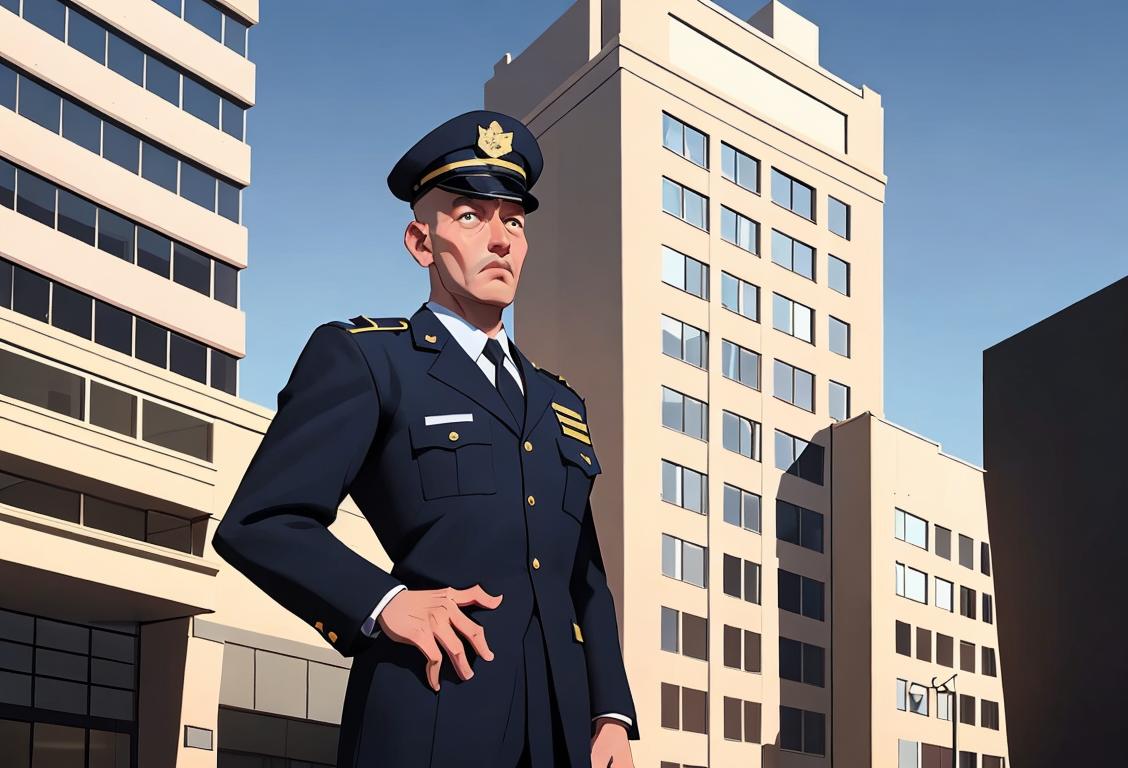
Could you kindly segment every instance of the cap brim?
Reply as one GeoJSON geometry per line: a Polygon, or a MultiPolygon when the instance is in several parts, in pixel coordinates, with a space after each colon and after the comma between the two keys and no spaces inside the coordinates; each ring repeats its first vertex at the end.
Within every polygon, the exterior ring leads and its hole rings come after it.
{"type": "Polygon", "coordinates": [[[519,203],[524,207],[526,213],[530,213],[536,209],[539,204],[536,198],[518,181],[502,175],[486,174],[459,174],[448,177],[434,186],[456,194],[463,194],[474,197],[493,199],[504,199],[519,203]]]}

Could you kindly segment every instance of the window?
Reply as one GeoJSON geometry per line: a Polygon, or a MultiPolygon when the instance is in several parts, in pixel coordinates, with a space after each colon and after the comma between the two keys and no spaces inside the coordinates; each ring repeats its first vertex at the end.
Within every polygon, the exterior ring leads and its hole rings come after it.
{"type": "MultiPolygon", "coordinates": [[[[973,752],[960,751],[959,756],[959,768],[977,768],[977,754],[973,752]]],[[[970,724],[974,725],[974,721],[970,724]]]]}
{"type": "Polygon", "coordinates": [[[761,673],[761,637],[758,633],[736,627],[725,625],[723,638],[724,656],[724,665],[728,667],[755,673],[761,673]]]}
{"type": "Polygon", "coordinates": [[[927,605],[927,574],[911,567],[898,562],[895,566],[896,576],[896,594],[927,605]]]}
{"type": "Polygon", "coordinates": [[[215,299],[235,308],[238,308],[238,278],[239,270],[223,262],[215,261],[213,265],[214,271],[214,283],[213,290],[215,299]]]}
{"type": "Polygon", "coordinates": [[[971,538],[961,534],[959,537],[959,562],[961,566],[974,570],[974,564],[973,560],[974,554],[974,542],[971,538]]]}
{"type": "Polygon", "coordinates": [[[761,533],[761,496],[726,483],[723,487],[723,518],[725,522],[757,533],[761,533]]]}
{"type": "Polygon", "coordinates": [[[85,379],[78,375],[0,348],[0,394],[82,421],[85,417],[85,379]]]}
{"type": "Polygon", "coordinates": [[[995,756],[991,756],[984,754],[982,757],[982,768],[1004,768],[1004,761],[1002,757],[995,756]]]}
{"type": "Polygon", "coordinates": [[[4,160],[0,158],[0,205],[11,210],[15,204],[16,176],[16,167],[4,160]]]}
{"type": "Polygon", "coordinates": [[[982,618],[985,623],[992,624],[993,622],[993,599],[991,595],[983,592],[982,599],[983,603],[982,610],[982,618]]]}
{"type": "Polygon", "coordinates": [[[724,377],[738,382],[753,389],[760,390],[760,369],[761,357],[758,353],[722,338],[722,373],[724,377]]]}
{"type": "Polygon", "coordinates": [[[662,476],[661,499],[700,514],[707,514],[707,475],[663,459],[662,464],[662,476]]]}
{"type": "Polygon", "coordinates": [[[781,678],[820,687],[824,687],[825,667],[825,649],[820,646],[801,642],[780,636],[779,643],[780,674],[781,678]]]}
{"type": "Polygon", "coordinates": [[[962,585],[960,588],[960,612],[962,616],[973,619],[976,619],[976,591],[962,585]]]}
{"type": "Polygon", "coordinates": [[[850,357],[850,325],[832,316],[828,316],[828,327],[829,347],[830,351],[845,357],[850,357]]]}
{"type": "Polygon", "coordinates": [[[707,369],[707,351],[708,333],[703,330],[662,314],[661,318],[662,336],[662,350],[664,354],[678,359],[700,368],[707,369]]]}
{"type": "Polygon", "coordinates": [[[107,67],[139,86],[144,86],[145,56],[142,51],[114,31],[109,31],[108,35],[107,56],[107,67]]]}
{"type": "Polygon", "coordinates": [[[164,151],[148,143],[143,143],[141,149],[142,153],[141,162],[141,176],[175,194],[178,187],[177,175],[178,171],[176,158],[164,151]]]}
{"type": "Polygon", "coordinates": [[[204,421],[181,411],[170,408],[149,400],[144,400],[142,416],[143,440],[207,461],[211,461],[212,433],[212,424],[204,421]]]}
{"type": "Polygon", "coordinates": [[[663,113],[663,146],[686,158],[695,164],[705,168],[708,168],[708,137],[703,133],[691,127],[668,114],[663,113]]]}
{"type": "Polygon", "coordinates": [[[702,617],[661,606],[661,625],[662,631],[661,644],[662,650],[678,653],[680,651],[683,655],[700,660],[708,660],[707,620],[702,617]]]}
{"type": "Polygon", "coordinates": [[[57,327],[87,339],[91,339],[92,329],[93,302],[91,297],[81,293],[59,283],[54,283],[52,290],[51,324],[57,327]]]}
{"type": "Polygon", "coordinates": [[[101,154],[101,120],[93,113],[81,106],[69,100],[64,100],[62,110],[62,135],[70,141],[96,154],[101,154]]]}
{"type": "Polygon", "coordinates": [[[705,691],[663,683],[661,685],[661,727],[676,729],[703,734],[707,733],[707,695],[705,691]]]}
{"type": "Polygon", "coordinates": [[[976,725],[976,701],[974,697],[966,694],[959,694],[959,721],[961,724],[976,725]]]}
{"type": "Polygon", "coordinates": [[[776,468],[819,485],[823,485],[824,461],[824,451],[823,447],[776,429],[775,434],[775,464],[776,468]]]}
{"type": "Polygon", "coordinates": [[[932,661],[932,634],[930,630],[922,627],[917,627],[916,633],[917,651],[916,659],[924,661],[932,661]]]}
{"type": "Polygon", "coordinates": [[[897,709],[901,711],[906,711],[926,716],[928,715],[928,688],[920,684],[902,679],[896,679],[897,709]]]}
{"type": "MultiPolygon", "coordinates": [[[[80,520],[81,493],[61,488],[52,484],[45,483],[0,471],[0,503],[77,524],[80,520]]],[[[0,659],[0,667],[4,663],[0,659]]]]}
{"type": "Polygon", "coordinates": [[[703,547],[666,534],[662,534],[662,569],[663,575],[700,587],[704,588],[706,583],[706,564],[707,550],[703,547]]]}
{"type": "Polygon", "coordinates": [[[660,641],[660,646],[662,650],[675,653],[679,652],[679,611],[665,606],[661,606],[660,641]]]}
{"type": "Polygon", "coordinates": [[[811,280],[815,280],[814,267],[815,252],[813,247],[792,238],[778,231],[773,229],[772,234],[772,262],[811,280]]]}
{"type": "Polygon", "coordinates": [[[814,390],[814,374],[791,365],[777,358],[774,362],[774,396],[809,412],[814,412],[813,394],[814,390]]]}
{"type": "Polygon", "coordinates": [[[984,646],[981,649],[981,672],[986,676],[997,677],[997,665],[995,649],[984,646]]]}
{"type": "Polygon", "coordinates": [[[759,323],[759,287],[736,277],[726,272],[722,272],[722,307],[759,323]]]}
{"type": "Polygon", "coordinates": [[[945,559],[951,560],[951,530],[938,525],[934,525],[935,543],[935,551],[936,555],[945,559]]]}
{"type": "Polygon", "coordinates": [[[849,263],[833,255],[828,255],[828,284],[830,288],[841,294],[848,296],[850,295],[850,267],[849,263]]]}
{"type": "Polygon", "coordinates": [[[663,426],[674,429],[684,434],[703,440],[707,440],[708,406],[704,402],[663,386],[661,390],[662,394],[662,422],[663,426]]]}
{"type": "Polygon", "coordinates": [[[759,223],[725,206],[721,206],[721,214],[722,220],[721,234],[722,240],[735,245],[744,250],[754,254],[759,254],[759,223]]]}
{"type": "Polygon", "coordinates": [[[773,293],[773,328],[806,342],[813,343],[813,330],[814,310],[779,294],[773,293]]]}
{"type": "Polygon", "coordinates": [[[828,379],[828,410],[831,418],[840,421],[850,418],[850,387],[828,379]]]}
{"type": "Polygon", "coordinates": [[[722,160],[722,173],[723,177],[754,193],[759,193],[759,160],[727,144],[722,142],[721,148],[722,160]]]}
{"type": "Polygon", "coordinates": [[[96,241],[96,232],[95,228],[97,213],[96,205],[60,188],[58,200],[58,230],[69,236],[82,241],[89,245],[94,245],[96,241]]]}
{"type": "Polygon", "coordinates": [[[940,633],[936,633],[936,659],[937,663],[950,668],[954,667],[954,638],[940,633]]]}
{"type": "Polygon", "coordinates": [[[825,586],[823,582],[780,569],[778,573],[778,600],[780,608],[820,621],[824,621],[824,600],[825,586]]]}
{"type": "Polygon", "coordinates": [[[667,284],[703,299],[708,300],[708,265],[666,246],[662,245],[662,280],[667,284]]]}
{"type": "Polygon", "coordinates": [[[723,414],[722,421],[722,445],[727,450],[732,451],[757,461],[761,460],[761,424],[726,410],[723,414]]]}
{"type": "Polygon", "coordinates": [[[16,198],[16,208],[17,212],[47,226],[54,228],[57,224],[55,219],[57,187],[49,182],[27,174],[19,173],[16,198]]]}
{"type": "Polygon", "coordinates": [[[137,398],[133,395],[92,380],[90,384],[90,423],[130,437],[137,437],[137,398]]]}
{"type": "MultiPolygon", "coordinates": [[[[919,742],[898,739],[898,759],[897,768],[920,768],[919,742]]],[[[901,697],[899,693],[897,701],[901,702],[901,697]]]]}
{"type": "Polygon", "coordinates": [[[975,672],[976,664],[976,648],[975,644],[967,641],[960,641],[960,668],[962,671],[975,672]]]}
{"type": "Polygon", "coordinates": [[[911,625],[900,621],[895,621],[895,647],[898,654],[907,656],[911,656],[911,625]]]}
{"type": "Polygon", "coordinates": [[[953,611],[953,583],[939,577],[935,577],[935,606],[949,612],[953,611]]]}
{"type": "Polygon", "coordinates": [[[174,332],[170,332],[169,345],[169,370],[202,383],[206,383],[207,347],[193,340],[174,332]]]}
{"type": "Polygon", "coordinates": [[[831,196],[828,196],[828,226],[830,231],[846,239],[850,239],[850,206],[831,196]]]}
{"type": "Polygon", "coordinates": [[[761,703],[745,701],[735,698],[725,696],[723,700],[724,712],[724,739],[759,744],[761,739],[761,703]]]}
{"type": "Polygon", "coordinates": [[[772,201],[814,222],[814,192],[811,187],[776,169],[772,168],[772,201]]]}
{"type": "Polygon", "coordinates": [[[825,755],[825,714],[780,705],[780,747],[785,750],[794,751],[817,755],[825,755]]]}
{"type": "Polygon", "coordinates": [[[51,282],[44,277],[19,266],[14,266],[12,297],[12,308],[16,311],[42,322],[49,322],[49,300],[51,282]]]}
{"type": "Polygon", "coordinates": [[[162,368],[168,368],[167,348],[168,344],[168,330],[137,316],[135,326],[135,356],[139,359],[162,368]]]}
{"type": "Polygon", "coordinates": [[[952,693],[943,693],[937,692],[937,718],[944,721],[951,722],[951,715],[952,693]]]}
{"type": "Polygon", "coordinates": [[[21,74],[19,85],[18,114],[55,133],[60,133],[61,105],[61,100],[58,94],[21,74]]]}
{"type": "Polygon", "coordinates": [[[236,395],[238,374],[237,358],[228,354],[215,349],[210,349],[210,386],[232,395],[236,395]]]}
{"type": "Polygon", "coordinates": [[[988,542],[984,541],[981,542],[980,555],[980,563],[981,571],[984,575],[991,576],[990,549],[988,542]]]}
{"type": "Polygon", "coordinates": [[[782,500],[777,498],[777,536],[780,540],[789,542],[817,552],[823,552],[823,546],[824,518],[822,514],[782,500]]]}
{"type": "Polygon", "coordinates": [[[914,545],[928,551],[928,523],[923,519],[895,507],[895,538],[914,545]]]}
{"type": "Polygon", "coordinates": [[[663,211],[667,212],[700,229],[708,231],[708,198],[682,185],[667,178],[663,177],[662,182],[662,205],[663,211]]]}
{"type": "Polygon", "coordinates": [[[759,564],[730,555],[723,554],[723,592],[727,595],[743,599],[748,602],[756,604],[761,604],[761,569],[759,564]]]}

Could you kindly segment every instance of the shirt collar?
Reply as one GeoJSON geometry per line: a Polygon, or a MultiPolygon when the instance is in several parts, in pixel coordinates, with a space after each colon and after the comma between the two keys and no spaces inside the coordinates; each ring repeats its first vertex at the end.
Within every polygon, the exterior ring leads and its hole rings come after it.
{"type": "MultiPolygon", "coordinates": [[[[439,320],[472,360],[476,362],[482,353],[489,338],[486,333],[470,323],[454,311],[432,300],[427,302],[426,306],[439,320]]],[[[513,357],[505,330],[503,325],[496,336],[506,358],[516,367],[516,362],[513,357]]]]}

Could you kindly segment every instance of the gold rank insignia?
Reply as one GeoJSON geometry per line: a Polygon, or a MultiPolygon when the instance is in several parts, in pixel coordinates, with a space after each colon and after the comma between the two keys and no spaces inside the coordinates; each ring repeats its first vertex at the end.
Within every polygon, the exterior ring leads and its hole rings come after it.
{"type": "Polygon", "coordinates": [[[512,152],[513,132],[503,132],[499,121],[493,120],[488,129],[479,125],[477,146],[488,156],[495,159],[512,152]]]}
{"type": "Polygon", "coordinates": [[[552,402],[551,405],[560,424],[563,434],[590,445],[591,441],[588,432],[588,427],[579,413],[556,402],[552,402]]]}

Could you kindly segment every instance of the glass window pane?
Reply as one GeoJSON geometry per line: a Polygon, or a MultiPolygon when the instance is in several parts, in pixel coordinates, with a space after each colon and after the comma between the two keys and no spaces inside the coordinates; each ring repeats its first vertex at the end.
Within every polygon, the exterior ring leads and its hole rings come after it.
{"type": "Polygon", "coordinates": [[[171,273],[172,240],[143,226],[138,226],[137,231],[137,263],[146,269],[165,278],[169,278],[171,273]]]}
{"type": "Polygon", "coordinates": [[[794,302],[793,307],[794,329],[793,335],[805,341],[809,342],[813,341],[813,314],[810,308],[794,302]]]}
{"type": "Polygon", "coordinates": [[[792,302],[788,299],[778,294],[773,293],[773,310],[772,323],[774,328],[783,332],[792,334],[792,302]]]}
{"type": "Polygon", "coordinates": [[[206,383],[207,347],[196,341],[172,332],[170,338],[170,369],[175,373],[186,376],[202,383],[206,383]]]}
{"type": "Polygon", "coordinates": [[[54,326],[89,339],[92,332],[92,298],[69,287],[56,282],[53,286],[51,321],[54,326]]]}
{"type": "Polygon", "coordinates": [[[89,768],[129,768],[131,759],[131,738],[129,734],[94,730],[89,731],[89,768]]]}
{"type": "Polygon", "coordinates": [[[849,295],[849,265],[844,261],[832,255],[828,255],[828,284],[834,290],[844,295],[849,295]]]}
{"type": "Polygon", "coordinates": [[[784,175],[774,168],[772,170],[772,184],[771,195],[774,202],[789,208],[791,207],[791,182],[790,178],[784,175]]]}
{"type": "Polygon", "coordinates": [[[91,636],[91,656],[99,657],[133,664],[136,660],[136,637],[116,632],[93,629],[91,636]]]}
{"type": "Polygon", "coordinates": [[[683,542],[683,580],[700,587],[704,587],[705,577],[704,549],[688,542],[683,542]]]}
{"type": "Polygon", "coordinates": [[[134,715],[134,694],[129,691],[125,691],[114,688],[91,686],[90,691],[90,712],[92,716],[111,718],[121,720],[131,720],[134,715]]]}
{"type": "Polygon", "coordinates": [[[142,439],[170,449],[190,455],[205,461],[211,461],[212,425],[195,417],[148,400],[144,400],[142,421],[143,429],[142,439]]]}
{"type": "Polygon", "coordinates": [[[101,151],[101,119],[90,111],[68,100],[64,100],[62,108],[62,136],[98,155],[101,151]]]}
{"type": "Polygon", "coordinates": [[[703,336],[700,330],[691,326],[683,325],[685,355],[684,353],[684,359],[693,365],[702,366],[703,360],[703,336]]]}
{"type": "MultiPolygon", "coordinates": [[[[75,523],[80,520],[80,497],[78,493],[0,471],[0,503],[75,523]]],[[[8,369],[0,369],[0,393],[40,405],[44,404],[45,398],[37,392],[30,391],[30,387],[41,383],[30,378],[25,382],[16,381],[14,388],[11,377],[49,373],[41,370],[24,371],[15,366],[8,369]],[[17,388],[22,386],[25,390],[24,394],[19,393],[17,388]]],[[[28,643],[32,642],[27,626],[31,619],[25,619],[16,614],[5,614],[0,620],[0,636],[28,643]]],[[[6,364],[11,360],[26,360],[2,352],[0,360],[6,364]]]]}
{"type": "Polygon", "coordinates": [[[793,387],[793,368],[780,360],[774,360],[774,386],[773,395],[788,402],[793,402],[795,397],[793,387]]]}
{"type": "Polygon", "coordinates": [[[220,127],[220,98],[218,94],[193,78],[188,76],[184,76],[183,87],[183,106],[184,110],[216,128],[220,127]]]}
{"type": "Polygon", "coordinates": [[[221,103],[222,131],[241,141],[244,139],[245,109],[241,106],[225,98],[221,98],[221,103]]]}
{"type": "Polygon", "coordinates": [[[138,137],[107,121],[103,121],[103,156],[108,160],[136,174],[139,170],[140,142],[138,137]]]}
{"type": "Polygon", "coordinates": [[[663,178],[662,187],[662,200],[663,210],[679,217],[682,217],[682,192],[681,187],[668,179],[663,178]]]}
{"type": "Polygon", "coordinates": [[[94,246],[95,240],[95,226],[97,210],[94,204],[75,195],[66,190],[59,189],[58,202],[58,227],[59,231],[94,246]]]}
{"type": "Polygon", "coordinates": [[[702,503],[703,495],[702,475],[696,472],[687,469],[683,471],[683,507],[689,510],[700,513],[704,511],[702,503]]]}
{"type": "Polygon", "coordinates": [[[705,265],[692,259],[686,258],[686,283],[685,290],[701,298],[707,298],[708,292],[708,286],[707,269],[705,265]]]}
{"type": "Polygon", "coordinates": [[[663,114],[663,145],[679,154],[683,154],[682,129],[682,124],[678,121],[667,114],[663,114]]]}
{"type": "Polygon", "coordinates": [[[739,311],[739,284],[737,279],[727,273],[722,273],[722,305],[726,308],[735,311],[739,311]]]}
{"type": "Polygon", "coordinates": [[[693,192],[686,190],[685,199],[685,220],[694,225],[703,229],[707,228],[706,219],[705,202],[705,198],[693,192]]]}
{"type": "Polygon", "coordinates": [[[678,652],[678,612],[662,605],[661,610],[661,646],[662,650],[674,652],[678,652]]]}
{"type": "Polygon", "coordinates": [[[132,314],[97,299],[95,305],[95,321],[94,338],[95,342],[128,355],[132,355],[132,341],[133,319],[132,314]]]}
{"type": "Polygon", "coordinates": [[[823,541],[824,519],[820,513],[807,509],[801,509],[801,539],[799,543],[804,547],[819,552],[823,552],[823,541]]]}
{"type": "Polygon", "coordinates": [[[792,189],[793,209],[796,213],[809,219],[813,219],[813,190],[809,187],[799,182],[795,182],[792,189]]]}
{"type": "Polygon", "coordinates": [[[849,357],[849,326],[836,318],[830,316],[829,321],[829,347],[831,351],[844,356],[849,357]]]}
{"type": "Polygon", "coordinates": [[[48,322],[50,281],[46,278],[16,265],[14,269],[13,292],[13,300],[12,309],[42,322],[48,322]]]}
{"type": "Polygon", "coordinates": [[[84,502],[84,524],[90,527],[143,541],[145,537],[145,511],[87,495],[84,502]]]}
{"type": "Polygon", "coordinates": [[[723,488],[723,518],[724,522],[739,526],[741,525],[741,508],[740,506],[741,498],[740,490],[732,486],[725,484],[723,488]]]}
{"type": "Polygon", "coordinates": [[[135,225],[130,221],[101,207],[98,212],[98,248],[130,263],[134,263],[134,251],[135,225]]]}
{"type": "Polygon", "coordinates": [[[238,307],[238,277],[239,271],[234,267],[219,261],[214,261],[214,298],[232,307],[238,307]]]}
{"type": "Polygon", "coordinates": [[[759,287],[749,283],[742,283],[741,287],[742,293],[742,305],[741,312],[748,318],[759,321],[759,287]]]}
{"type": "Polygon", "coordinates": [[[145,85],[146,89],[176,106],[180,105],[180,74],[167,64],[152,55],[145,55],[145,85]]]}
{"type": "Polygon", "coordinates": [[[216,178],[193,164],[188,162],[181,162],[180,195],[185,198],[209,210],[215,210],[216,192],[216,178]]]}
{"type": "Polygon", "coordinates": [[[177,191],[177,159],[166,152],[145,141],[142,145],[142,162],[141,171],[143,177],[174,193],[177,191]]]}
{"type": "Polygon", "coordinates": [[[236,223],[240,223],[241,211],[241,189],[221,178],[217,180],[218,192],[218,203],[215,211],[225,218],[236,223]]]}
{"type": "Polygon", "coordinates": [[[831,231],[845,238],[849,239],[849,206],[833,197],[828,197],[828,225],[831,231]]]}
{"type": "Polygon", "coordinates": [[[182,0],[154,0],[157,4],[176,15],[177,17],[181,17],[182,5],[182,0]]]}
{"type": "Polygon", "coordinates": [[[751,493],[742,493],[743,504],[744,528],[759,533],[761,530],[761,496],[751,493]]]}
{"type": "Polygon", "coordinates": [[[737,163],[735,150],[730,146],[722,144],[721,154],[722,156],[722,175],[726,178],[732,180],[736,180],[737,176],[736,163],[737,163]]]}
{"type": "Polygon", "coordinates": [[[812,374],[796,369],[794,383],[795,387],[794,398],[794,403],[798,406],[809,411],[814,411],[813,400],[813,388],[814,380],[812,374]]]}
{"type": "Polygon", "coordinates": [[[706,149],[706,137],[698,131],[687,127],[685,132],[686,150],[687,157],[693,162],[703,167],[707,167],[706,149]]]}
{"type": "MultiPolygon", "coordinates": [[[[83,768],[85,748],[85,730],[81,728],[56,725],[40,722],[36,722],[33,729],[34,736],[32,766],[38,768],[83,768]]],[[[63,711],[79,711],[85,714],[85,686],[76,686],[83,691],[83,705],[81,710],[66,709],[63,711]]],[[[37,681],[36,697],[38,705],[40,681],[37,681]]]]}
{"type": "Polygon", "coordinates": [[[21,170],[18,174],[18,190],[16,208],[18,212],[50,227],[55,228],[56,186],[45,180],[21,170]]]}
{"type": "Polygon", "coordinates": [[[167,368],[167,330],[142,318],[136,317],[136,334],[135,357],[163,368],[167,368]]]}
{"type": "Polygon", "coordinates": [[[791,238],[773,229],[772,234],[772,258],[773,262],[790,269],[792,264],[792,242],[791,238]]]}
{"type": "Polygon", "coordinates": [[[131,42],[125,39],[111,30],[108,34],[108,56],[107,61],[109,68],[137,85],[143,85],[144,77],[145,54],[131,42]]]}
{"type": "Polygon", "coordinates": [[[679,474],[677,466],[669,462],[663,460],[661,463],[661,496],[663,500],[675,503],[680,503],[679,490],[679,474]]]}
{"type": "MultiPolygon", "coordinates": [[[[28,768],[31,764],[31,754],[30,750],[32,723],[0,719],[0,751],[14,768],[28,768]]],[[[0,672],[0,702],[16,704],[30,706],[30,676],[14,675],[0,672]]]]}
{"type": "Polygon", "coordinates": [[[222,40],[222,16],[220,11],[205,0],[184,0],[184,19],[197,28],[217,41],[222,40]]]}
{"type": "Polygon", "coordinates": [[[814,279],[814,251],[810,246],[796,241],[794,244],[794,261],[793,270],[797,273],[810,279],[814,279]]]}
{"type": "Polygon", "coordinates": [[[741,349],[740,354],[740,381],[747,386],[757,389],[759,388],[759,368],[760,356],[756,353],[749,350],[741,349]]]}
{"type": "Polygon", "coordinates": [[[662,387],[662,425],[680,430],[682,429],[683,421],[683,399],[681,395],[670,389],[662,387]]]}
{"type": "Polygon", "coordinates": [[[210,386],[232,395],[237,395],[237,358],[215,349],[210,349],[211,362],[210,369],[210,386]]]}
{"type": "Polygon", "coordinates": [[[721,211],[721,236],[723,240],[733,243],[735,243],[737,238],[737,231],[736,214],[729,208],[722,206],[721,211]]]}
{"type": "Polygon", "coordinates": [[[66,7],[58,0],[23,0],[23,15],[26,20],[60,40],[64,40],[66,7]]]}
{"type": "Polygon", "coordinates": [[[801,584],[799,575],[781,569],[778,573],[778,598],[780,608],[796,613],[800,613],[801,605],[801,584]]]}
{"type": "Polygon", "coordinates": [[[106,44],[106,30],[87,15],[71,7],[67,24],[68,45],[83,53],[100,64],[105,64],[106,44]]]}
{"type": "Polygon", "coordinates": [[[742,153],[737,157],[737,177],[741,185],[753,191],[759,192],[758,179],[759,165],[757,160],[742,153]]]}
{"type": "Polygon", "coordinates": [[[148,511],[148,517],[147,540],[151,543],[175,549],[182,552],[190,553],[192,544],[191,533],[191,522],[183,518],[155,511],[148,511]]]}
{"type": "Polygon", "coordinates": [[[662,281],[679,288],[684,288],[685,264],[685,259],[681,254],[665,246],[662,246],[662,281]]]}
{"type": "Polygon", "coordinates": [[[91,682],[125,688],[134,688],[134,665],[94,657],[91,661],[91,682]]]}
{"type": "Polygon", "coordinates": [[[97,381],[90,381],[90,423],[131,437],[136,437],[136,396],[97,381]]]}
{"type": "Polygon", "coordinates": [[[824,620],[824,586],[822,582],[813,579],[803,578],[802,585],[803,615],[818,620],[824,620]]]}
{"type": "Polygon", "coordinates": [[[224,45],[241,56],[246,56],[246,49],[248,30],[248,25],[230,15],[224,14],[224,45]]]}
{"type": "Polygon", "coordinates": [[[12,164],[0,158],[0,206],[11,209],[15,206],[16,168],[12,164]]]}
{"type": "Polygon", "coordinates": [[[43,648],[37,648],[35,655],[36,674],[40,674],[77,681],[86,682],[87,678],[88,657],[84,654],[77,654],[43,648]]]}
{"type": "Polygon", "coordinates": [[[174,258],[173,265],[173,277],[174,281],[205,295],[210,295],[211,269],[212,260],[205,255],[181,243],[173,243],[174,258]]]}
{"type": "Polygon", "coordinates": [[[662,539],[662,571],[663,575],[677,578],[676,567],[676,551],[679,541],[669,535],[663,534],[662,539]]]}
{"type": "Polygon", "coordinates": [[[21,76],[19,87],[19,114],[30,119],[45,128],[53,132],[58,133],[60,129],[60,109],[61,101],[59,95],[25,76],[21,76]]]}

